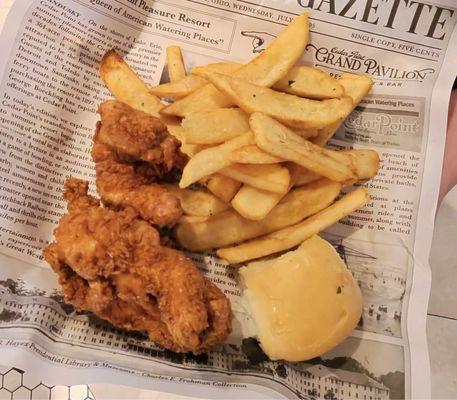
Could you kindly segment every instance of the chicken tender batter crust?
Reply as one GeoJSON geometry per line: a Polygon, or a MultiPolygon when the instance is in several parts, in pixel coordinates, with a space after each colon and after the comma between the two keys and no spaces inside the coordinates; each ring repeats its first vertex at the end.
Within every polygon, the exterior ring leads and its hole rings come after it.
{"type": "Polygon", "coordinates": [[[97,125],[92,152],[92,156],[96,166],[97,182],[97,190],[104,204],[120,208],[132,207],[147,221],[160,226],[173,226],[181,216],[182,212],[178,199],[161,186],[155,182],[169,172],[182,157],[179,151],[180,143],[173,136],[169,134],[166,127],[159,119],[137,110],[119,101],[110,100],[100,104],[99,111],[102,120],[97,125]]]}
{"type": "Polygon", "coordinates": [[[64,197],[68,202],[68,212],[61,220],[55,231],[55,242],[46,247],[43,255],[58,275],[66,301],[80,310],[89,310],[118,327],[144,332],[158,345],[176,352],[191,352],[198,354],[207,351],[215,345],[224,341],[231,329],[231,313],[229,301],[218,288],[206,279],[185,255],[175,250],[161,246],[158,232],[147,222],[139,218],[137,213],[131,206],[119,211],[100,207],[99,201],[87,194],[88,183],[80,180],[70,178],[65,184],[64,197]]]}

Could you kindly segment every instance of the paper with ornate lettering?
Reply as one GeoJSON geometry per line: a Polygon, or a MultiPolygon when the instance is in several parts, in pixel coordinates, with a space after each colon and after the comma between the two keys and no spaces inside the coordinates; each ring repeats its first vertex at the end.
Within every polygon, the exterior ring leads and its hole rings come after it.
{"type": "Polygon", "coordinates": [[[375,399],[430,398],[429,364],[425,331],[425,320],[430,283],[429,254],[439,186],[446,125],[448,99],[457,68],[455,49],[457,45],[457,4],[451,0],[406,1],[390,0],[265,0],[258,2],[239,0],[16,0],[0,37],[0,319],[0,345],[3,364],[26,369],[29,365],[50,383],[115,383],[203,397],[220,397],[220,390],[233,390],[233,397],[342,398],[375,399]],[[368,206],[341,221],[323,235],[337,250],[362,288],[364,303],[360,324],[341,345],[318,358],[306,362],[292,363],[267,360],[240,325],[247,326],[235,267],[227,265],[210,254],[188,254],[230,299],[234,313],[233,332],[224,344],[201,356],[181,355],[160,349],[140,334],[125,333],[88,313],[77,312],[63,301],[55,275],[42,260],[42,247],[51,240],[54,227],[66,208],[60,192],[68,175],[88,180],[94,193],[94,167],[90,154],[98,104],[111,96],[98,76],[99,61],[106,52],[115,47],[150,87],[167,81],[166,47],[175,43],[181,47],[186,68],[223,61],[245,63],[261,52],[298,13],[309,12],[311,38],[298,64],[315,66],[336,77],[345,72],[367,75],[375,81],[371,93],[361,101],[331,139],[330,146],[341,148],[377,148],[383,164],[377,177],[365,185],[372,197],[368,206]]]}

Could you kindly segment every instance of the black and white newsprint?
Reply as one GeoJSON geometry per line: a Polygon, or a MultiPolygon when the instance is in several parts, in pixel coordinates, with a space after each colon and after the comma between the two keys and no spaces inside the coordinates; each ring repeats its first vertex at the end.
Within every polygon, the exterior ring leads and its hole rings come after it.
{"type": "Polygon", "coordinates": [[[440,179],[449,95],[457,66],[457,1],[447,0],[209,0],[16,0],[4,27],[0,44],[0,364],[34,371],[48,383],[112,383],[174,391],[190,395],[218,398],[231,389],[234,398],[262,396],[315,399],[377,399],[430,398],[429,363],[425,332],[426,313],[430,283],[429,255],[440,179]],[[94,170],[90,155],[92,134],[97,119],[96,107],[109,96],[98,76],[98,63],[105,51],[116,47],[150,86],[164,80],[165,47],[175,42],[182,47],[186,66],[226,60],[245,62],[263,50],[296,14],[309,12],[311,36],[301,62],[316,66],[337,77],[343,71],[369,75],[374,81],[372,93],[359,104],[332,140],[331,146],[378,149],[383,164],[377,177],[366,184],[373,200],[324,234],[347,263],[362,289],[364,301],[363,316],[357,328],[344,343],[321,357],[302,363],[270,362],[258,354],[254,341],[242,340],[238,322],[244,319],[235,270],[210,255],[190,255],[206,272],[208,277],[229,296],[235,313],[234,330],[227,343],[202,356],[179,355],[159,349],[140,335],[124,333],[88,313],[79,313],[63,302],[54,273],[44,264],[40,250],[51,238],[53,229],[66,208],[61,199],[62,182],[70,175],[94,182],[94,170]]]}

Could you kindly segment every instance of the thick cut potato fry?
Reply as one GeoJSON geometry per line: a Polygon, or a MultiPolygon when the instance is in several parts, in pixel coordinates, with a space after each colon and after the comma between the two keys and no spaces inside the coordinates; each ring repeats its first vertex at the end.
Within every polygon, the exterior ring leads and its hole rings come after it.
{"type": "MultiPolygon", "coordinates": [[[[299,58],[302,55],[309,38],[309,23],[307,14],[302,14],[294,19],[264,51],[250,62],[233,72],[233,75],[240,78],[262,86],[271,86],[285,75],[299,58]]],[[[175,102],[160,112],[165,115],[174,115],[183,117],[192,112],[233,106],[234,104],[227,96],[217,90],[213,85],[209,84],[186,97],[175,102]]]]}
{"type": "MultiPolygon", "coordinates": [[[[344,87],[346,95],[350,97],[353,101],[353,107],[344,118],[352,112],[360,102],[369,92],[374,82],[370,78],[366,76],[345,73],[340,76],[338,83],[344,87]]],[[[321,129],[319,133],[312,141],[319,146],[324,146],[335,133],[341,125],[342,121],[337,121],[330,125],[321,129]]]]}
{"type": "Polygon", "coordinates": [[[275,207],[284,196],[286,194],[277,193],[258,189],[248,185],[244,185],[238,192],[233,199],[231,203],[233,208],[243,217],[250,220],[259,220],[265,218],[268,213],[275,207]]]}
{"type": "Polygon", "coordinates": [[[345,91],[342,85],[337,80],[318,68],[307,66],[298,66],[291,69],[287,74],[272,87],[276,90],[299,96],[318,100],[342,97],[345,95],[345,91]]]}
{"type": "Polygon", "coordinates": [[[250,130],[249,121],[249,116],[243,110],[232,108],[222,108],[219,109],[197,112],[188,115],[182,122],[182,126],[184,129],[184,135],[186,143],[195,144],[220,144],[250,130]]]}
{"type": "Polygon", "coordinates": [[[184,140],[184,130],[180,124],[175,124],[167,126],[169,133],[179,140],[182,144],[184,140]]]}
{"type": "Polygon", "coordinates": [[[194,112],[209,110],[220,108],[227,108],[233,106],[234,104],[231,100],[216,89],[212,84],[208,84],[185,97],[174,102],[161,110],[161,115],[184,117],[194,112]]]}
{"type": "Polygon", "coordinates": [[[195,91],[208,84],[208,82],[204,79],[194,75],[187,75],[183,79],[168,83],[161,84],[150,89],[150,93],[151,93],[159,97],[175,99],[179,99],[184,97],[195,91]]]}
{"type": "Polygon", "coordinates": [[[341,155],[338,160],[330,156],[334,151],[321,148],[304,139],[272,118],[264,114],[259,113],[251,114],[250,124],[255,136],[256,143],[260,148],[269,153],[296,163],[320,175],[339,182],[345,182],[357,178],[354,172],[355,167],[352,168],[352,159],[348,156],[341,155]]]}
{"type": "Polygon", "coordinates": [[[195,156],[198,153],[206,148],[205,146],[192,144],[188,144],[184,142],[184,143],[181,144],[180,151],[184,154],[191,158],[195,156]]]}
{"type": "Polygon", "coordinates": [[[186,144],[184,136],[184,130],[181,125],[175,124],[167,124],[168,132],[178,139],[181,143],[180,151],[187,156],[192,157],[199,152],[205,148],[205,146],[192,144],[186,144]]]}
{"type": "Polygon", "coordinates": [[[217,63],[211,63],[206,65],[193,67],[191,71],[192,74],[202,77],[209,72],[215,72],[230,75],[243,66],[243,64],[232,62],[219,62],[217,63]]]}
{"type": "Polygon", "coordinates": [[[318,135],[320,130],[316,128],[301,129],[292,127],[291,129],[297,134],[302,137],[306,139],[312,138],[317,136],[318,135]]]}
{"type": "Polygon", "coordinates": [[[371,89],[373,84],[373,80],[367,76],[347,73],[343,73],[338,79],[339,84],[343,86],[345,90],[346,95],[351,97],[353,99],[354,107],[366,96],[371,89]]]}
{"type": "Polygon", "coordinates": [[[379,169],[380,161],[379,154],[374,150],[353,149],[355,150],[347,150],[336,152],[332,152],[331,155],[337,159],[342,160],[342,157],[346,157],[348,156],[352,159],[352,163],[355,167],[355,172],[359,180],[369,179],[375,177],[379,169]]]}
{"type": "Polygon", "coordinates": [[[369,196],[365,188],[358,188],[330,206],[299,223],[267,235],[261,238],[252,240],[237,246],[218,250],[217,255],[231,263],[239,263],[269,255],[286,250],[298,245],[312,236],[326,229],[353,212],[367,204],[369,200],[369,196]]]}
{"type": "Polygon", "coordinates": [[[179,186],[184,188],[201,179],[231,165],[230,154],[239,147],[242,147],[253,142],[253,134],[249,131],[226,142],[220,145],[202,150],[193,157],[192,157],[184,168],[179,186]]]}
{"type": "Polygon", "coordinates": [[[302,55],[308,42],[309,36],[309,23],[307,14],[301,14],[294,19],[277,37],[266,49],[250,62],[234,72],[233,76],[258,85],[267,87],[272,85],[288,73],[295,63],[302,55]]]}
{"type": "Polygon", "coordinates": [[[169,191],[179,199],[182,208],[185,214],[201,217],[206,217],[218,214],[230,208],[228,204],[222,201],[212,194],[202,190],[181,189],[176,185],[164,185],[168,191],[169,191]]]}
{"type": "Polygon", "coordinates": [[[184,215],[179,219],[178,224],[190,224],[203,222],[208,220],[211,217],[205,216],[185,215],[184,215]]]}
{"type": "Polygon", "coordinates": [[[136,74],[115,50],[111,50],[104,55],[101,61],[99,69],[100,77],[108,89],[116,99],[125,103],[133,108],[147,113],[157,117],[160,116],[159,112],[164,106],[156,96],[149,92],[149,88],[136,74]]]}
{"type": "MultiPolygon", "coordinates": [[[[379,154],[373,150],[362,150],[359,149],[355,150],[346,150],[338,152],[333,152],[329,154],[338,161],[347,162],[346,156],[349,156],[352,160],[355,167],[355,171],[358,180],[361,180],[373,178],[377,174],[380,164],[379,154]]],[[[322,178],[322,176],[303,167],[293,162],[290,162],[285,165],[289,170],[291,177],[291,185],[295,187],[313,182],[322,178]]]]}
{"type": "Polygon", "coordinates": [[[319,146],[323,147],[328,141],[334,135],[341,125],[342,123],[342,119],[341,121],[337,121],[319,130],[319,131],[318,135],[313,138],[310,139],[313,143],[319,146]]]}
{"type": "Polygon", "coordinates": [[[278,157],[272,155],[262,150],[256,145],[252,144],[240,148],[234,151],[231,155],[231,160],[233,163],[248,164],[270,164],[279,163],[285,160],[278,157]]]}
{"type": "Polygon", "coordinates": [[[273,208],[269,214],[262,220],[256,221],[245,219],[234,210],[229,210],[208,219],[200,223],[185,223],[178,225],[176,232],[179,242],[187,249],[196,251],[227,246],[267,234],[297,223],[329,206],[339,194],[341,189],[341,184],[324,179],[317,182],[293,190],[283,198],[279,204],[273,208]]]}
{"type": "Polygon", "coordinates": [[[216,174],[211,175],[206,183],[206,185],[209,191],[222,200],[227,203],[231,201],[238,191],[242,184],[234,179],[224,176],[220,174],[216,173],[216,174]]]}
{"type": "Polygon", "coordinates": [[[180,47],[175,45],[166,47],[166,53],[168,73],[170,82],[176,82],[181,80],[185,78],[186,72],[181,51],[180,47]]]}
{"type": "Polygon", "coordinates": [[[291,185],[294,187],[302,186],[316,181],[322,179],[322,176],[299,165],[293,162],[289,162],[285,165],[288,169],[291,177],[291,185]]]}
{"type": "Polygon", "coordinates": [[[271,116],[287,125],[299,128],[322,128],[326,126],[342,119],[352,110],[352,99],[348,97],[334,99],[320,100],[311,100],[288,94],[275,91],[271,89],[252,84],[243,80],[225,75],[213,73],[208,75],[208,80],[212,82],[219,90],[225,94],[236,104],[242,109],[248,113],[261,112],[271,116]]]}
{"type": "Polygon", "coordinates": [[[288,191],[290,183],[290,175],[288,169],[276,164],[255,165],[245,164],[234,164],[219,171],[220,174],[227,176],[238,181],[256,188],[282,194],[284,194],[288,191]]]}

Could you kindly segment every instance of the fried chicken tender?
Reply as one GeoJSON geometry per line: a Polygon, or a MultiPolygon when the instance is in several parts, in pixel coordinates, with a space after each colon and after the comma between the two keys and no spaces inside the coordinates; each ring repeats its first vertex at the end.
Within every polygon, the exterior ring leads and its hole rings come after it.
{"type": "Polygon", "coordinates": [[[207,351],[215,345],[224,341],[231,329],[231,311],[229,301],[219,289],[205,278],[185,255],[175,250],[161,246],[158,232],[147,222],[139,218],[137,213],[131,206],[119,211],[100,207],[99,201],[87,194],[88,183],[77,179],[68,179],[65,185],[64,196],[68,203],[68,212],[64,215],[54,233],[56,240],[45,248],[44,257],[58,275],[66,301],[80,310],[90,311],[118,327],[144,332],[158,345],[176,352],[191,352],[198,354],[207,351]]]}
{"type": "Polygon", "coordinates": [[[98,111],[101,116],[101,121],[97,124],[92,152],[92,156],[96,165],[97,189],[103,203],[118,208],[133,207],[143,219],[159,226],[173,226],[181,216],[182,212],[178,199],[164,188],[153,182],[158,178],[162,177],[171,170],[180,159],[179,143],[176,138],[169,134],[165,125],[158,119],[116,100],[110,100],[101,104],[98,111]]]}

